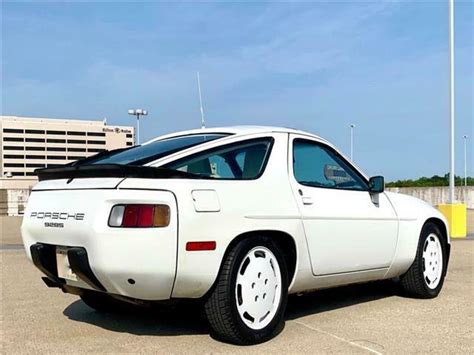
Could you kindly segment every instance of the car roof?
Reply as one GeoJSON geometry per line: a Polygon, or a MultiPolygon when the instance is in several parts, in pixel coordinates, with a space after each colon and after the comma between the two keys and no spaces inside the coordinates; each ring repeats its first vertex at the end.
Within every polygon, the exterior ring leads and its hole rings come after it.
{"type": "Polygon", "coordinates": [[[286,133],[290,133],[308,136],[326,142],[326,140],[314,134],[307,132],[290,128],[283,127],[269,126],[261,126],[243,125],[241,126],[215,127],[209,128],[204,128],[191,130],[181,131],[173,133],[160,136],[150,140],[143,144],[149,143],[153,141],[188,135],[199,134],[216,134],[220,133],[225,134],[239,135],[243,135],[263,133],[271,133],[275,132],[286,133]]]}

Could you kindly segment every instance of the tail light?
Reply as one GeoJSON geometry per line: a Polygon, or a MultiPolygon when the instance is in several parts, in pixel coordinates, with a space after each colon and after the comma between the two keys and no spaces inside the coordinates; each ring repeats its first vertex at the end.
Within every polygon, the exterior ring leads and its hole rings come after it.
{"type": "Polygon", "coordinates": [[[108,225],[111,227],[135,228],[165,227],[169,225],[170,219],[170,210],[169,206],[165,205],[139,204],[132,204],[128,205],[115,205],[112,209],[109,218],[108,225]]]}

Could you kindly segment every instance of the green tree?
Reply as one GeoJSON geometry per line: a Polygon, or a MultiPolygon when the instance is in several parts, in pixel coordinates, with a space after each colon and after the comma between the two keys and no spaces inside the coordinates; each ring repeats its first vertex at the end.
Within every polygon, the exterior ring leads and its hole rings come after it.
{"type": "MultiPolygon", "coordinates": [[[[415,180],[410,179],[393,181],[386,184],[387,187],[428,187],[445,186],[449,186],[449,174],[445,174],[444,176],[435,175],[431,177],[422,177],[415,180]]],[[[464,186],[464,177],[455,176],[455,186],[464,186]]],[[[467,177],[467,186],[474,186],[474,177],[467,177]]]]}

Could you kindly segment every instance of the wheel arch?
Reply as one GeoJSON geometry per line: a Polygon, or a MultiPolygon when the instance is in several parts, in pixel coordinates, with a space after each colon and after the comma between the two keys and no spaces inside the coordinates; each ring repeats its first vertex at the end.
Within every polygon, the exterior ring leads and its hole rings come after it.
{"type": "Polygon", "coordinates": [[[448,265],[450,254],[450,248],[451,246],[446,223],[441,219],[436,217],[429,217],[425,222],[422,227],[423,228],[426,224],[431,223],[435,224],[439,229],[446,244],[447,257],[447,261],[446,265],[448,265]]]}
{"type": "Polygon", "coordinates": [[[254,237],[262,237],[262,236],[271,238],[280,248],[285,258],[288,270],[288,274],[289,286],[291,286],[295,277],[298,254],[297,249],[296,242],[293,236],[286,232],[278,230],[262,229],[258,230],[253,230],[242,233],[233,238],[231,242],[229,243],[223,256],[221,262],[219,273],[226,258],[230,251],[240,242],[246,239],[254,237]]]}

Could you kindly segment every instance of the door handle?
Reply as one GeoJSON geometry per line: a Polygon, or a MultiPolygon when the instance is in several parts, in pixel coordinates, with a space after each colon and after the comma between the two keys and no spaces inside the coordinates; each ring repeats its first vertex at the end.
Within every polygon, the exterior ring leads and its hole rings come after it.
{"type": "Polygon", "coordinates": [[[304,205],[311,205],[313,204],[313,200],[312,197],[309,197],[305,196],[307,197],[302,197],[302,201],[304,205]]]}

